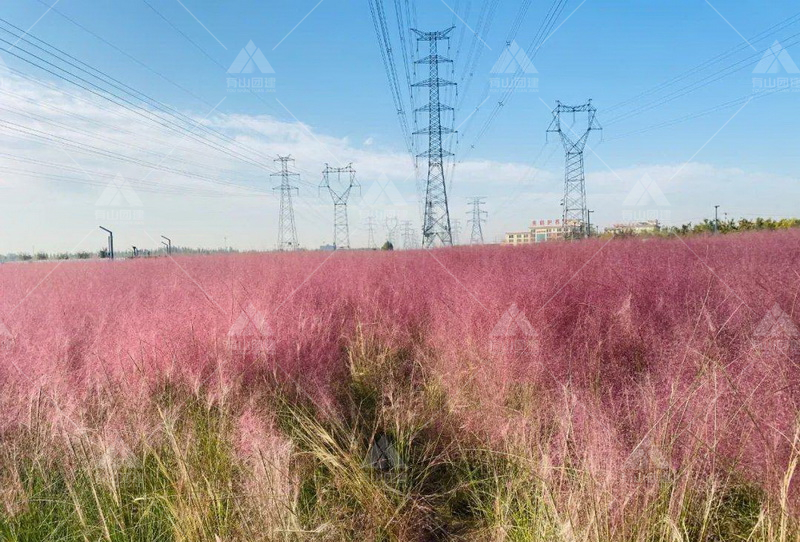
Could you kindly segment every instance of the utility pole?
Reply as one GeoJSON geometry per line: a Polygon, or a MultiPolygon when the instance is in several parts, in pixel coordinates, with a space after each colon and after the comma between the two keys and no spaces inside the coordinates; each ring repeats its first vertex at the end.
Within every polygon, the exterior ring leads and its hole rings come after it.
{"type": "Polygon", "coordinates": [[[320,189],[325,188],[328,190],[334,204],[334,249],[350,249],[349,230],[347,208],[347,203],[350,193],[353,188],[360,188],[355,178],[355,171],[350,163],[347,167],[332,168],[326,164],[320,189]],[[345,174],[347,181],[343,182],[341,176],[345,174]],[[336,176],[332,186],[331,182],[331,176],[336,176]]]}
{"type": "Polygon", "coordinates": [[[368,229],[368,237],[367,248],[372,249],[376,249],[377,247],[375,241],[374,232],[375,234],[375,228],[377,224],[373,215],[371,215],[366,218],[365,223],[368,229]]]}
{"type": "Polygon", "coordinates": [[[715,211],[714,233],[716,234],[720,231],[719,230],[718,207],[719,209],[720,205],[714,205],[715,211]]]}
{"type": "Polygon", "coordinates": [[[461,225],[461,220],[456,218],[451,221],[452,229],[452,239],[454,247],[460,243],[460,235],[462,230],[461,225]]]}
{"type": "Polygon", "coordinates": [[[108,233],[108,254],[110,259],[114,261],[114,252],[113,235],[112,231],[102,226],[99,226],[100,229],[108,233]]]}
{"type": "Polygon", "coordinates": [[[398,229],[400,224],[399,219],[395,216],[391,217],[386,217],[385,224],[387,236],[387,241],[393,245],[395,244],[398,229]]]}
{"type": "Polygon", "coordinates": [[[487,212],[482,210],[481,207],[485,202],[486,197],[477,196],[468,199],[472,206],[472,210],[469,212],[471,215],[471,219],[467,222],[472,224],[472,229],[470,243],[471,245],[482,244],[484,243],[482,224],[487,219],[483,218],[489,214],[487,212]]]}
{"type": "Polygon", "coordinates": [[[292,199],[292,191],[296,191],[299,195],[299,189],[291,184],[290,180],[293,176],[299,179],[299,174],[289,171],[288,166],[289,162],[294,163],[294,159],[290,156],[280,156],[273,161],[281,163],[281,172],[269,175],[272,177],[281,176],[281,183],[278,187],[274,187],[273,190],[280,190],[281,194],[278,235],[278,250],[296,250],[298,246],[292,199]]]}
{"type": "Polygon", "coordinates": [[[587,236],[587,208],[585,184],[584,159],[584,149],[591,131],[603,130],[596,118],[596,109],[589,100],[586,104],[575,106],[567,106],[558,101],[556,107],[553,111],[553,119],[547,132],[559,133],[565,150],[566,158],[562,226],[567,239],[581,238],[587,236]],[[578,113],[587,113],[587,129],[581,133],[574,132],[571,127],[575,122],[578,113]],[[572,122],[562,124],[562,116],[572,115],[572,122]]]}
{"type": "Polygon", "coordinates": [[[594,210],[587,210],[587,237],[592,237],[593,233],[592,231],[591,218],[591,214],[595,212],[594,210]]]}
{"type": "Polygon", "coordinates": [[[161,236],[162,239],[166,240],[166,243],[162,242],[163,245],[165,245],[167,252],[168,255],[170,255],[172,250],[172,244],[171,239],[168,238],[162,235],[161,236]]]}
{"type": "Polygon", "coordinates": [[[442,135],[455,133],[453,129],[442,126],[442,111],[454,114],[454,107],[440,103],[440,88],[447,86],[456,86],[455,82],[439,78],[439,63],[450,63],[451,67],[454,61],[438,54],[438,41],[449,40],[449,35],[454,26],[442,31],[428,32],[412,29],[417,36],[417,42],[429,42],[429,56],[415,61],[415,64],[429,64],[429,77],[412,85],[412,88],[428,87],[429,104],[415,110],[415,119],[418,112],[428,112],[428,128],[414,132],[414,136],[428,134],[428,150],[417,155],[417,158],[428,158],[428,169],[423,222],[423,247],[428,248],[435,246],[452,246],[452,236],[446,188],[444,165],[444,158],[453,154],[443,150],[442,135]]]}

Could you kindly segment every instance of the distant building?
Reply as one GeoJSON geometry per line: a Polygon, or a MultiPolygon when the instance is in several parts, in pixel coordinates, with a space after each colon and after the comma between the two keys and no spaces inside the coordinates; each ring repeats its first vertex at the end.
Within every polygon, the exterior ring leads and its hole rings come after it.
{"type": "Polygon", "coordinates": [[[630,234],[637,235],[651,234],[660,231],[660,223],[656,220],[650,220],[648,221],[644,221],[627,223],[615,224],[610,227],[605,229],[605,233],[612,233],[616,235],[630,234]]]}
{"type": "Polygon", "coordinates": [[[533,220],[528,231],[506,233],[503,242],[504,245],[513,245],[511,246],[537,243],[561,239],[564,237],[564,230],[561,219],[554,220],[533,220]]]}

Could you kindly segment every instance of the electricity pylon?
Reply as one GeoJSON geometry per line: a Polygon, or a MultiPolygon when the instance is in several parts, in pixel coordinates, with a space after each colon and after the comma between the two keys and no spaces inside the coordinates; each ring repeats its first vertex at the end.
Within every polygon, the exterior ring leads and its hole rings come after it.
{"type": "Polygon", "coordinates": [[[288,166],[289,162],[294,163],[294,159],[290,156],[280,156],[273,161],[281,163],[281,172],[271,174],[272,177],[281,176],[281,183],[279,187],[274,187],[273,190],[280,190],[281,194],[279,222],[278,247],[279,250],[296,250],[298,246],[292,199],[292,192],[297,191],[299,195],[299,189],[291,184],[291,178],[295,177],[299,179],[299,174],[295,173],[289,171],[288,166]]]}
{"type": "Polygon", "coordinates": [[[413,249],[417,248],[417,243],[416,243],[414,230],[412,222],[410,220],[402,221],[403,249],[413,249]]]}
{"type": "Polygon", "coordinates": [[[589,100],[586,104],[575,106],[567,106],[558,101],[556,107],[553,111],[553,119],[547,132],[558,133],[564,146],[566,156],[564,197],[562,202],[563,208],[563,214],[562,225],[566,238],[570,239],[587,237],[587,229],[588,217],[585,184],[584,159],[584,149],[591,131],[603,130],[596,118],[596,109],[589,100]],[[562,115],[573,114],[572,125],[574,125],[578,113],[587,113],[587,129],[578,134],[569,126],[562,126],[562,115]]]}
{"type": "Polygon", "coordinates": [[[375,234],[375,228],[377,224],[373,215],[371,215],[366,218],[365,223],[368,229],[368,236],[367,249],[373,249],[377,248],[375,241],[374,232],[375,234]]]}
{"type": "Polygon", "coordinates": [[[393,245],[394,245],[396,240],[397,232],[399,225],[399,219],[395,216],[390,217],[386,217],[385,224],[387,236],[387,241],[393,245]]]}
{"type": "Polygon", "coordinates": [[[462,228],[461,227],[461,220],[456,218],[451,221],[451,225],[452,241],[454,246],[460,244],[460,236],[462,228]]]}
{"type": "Polygon", "coordinates": [[[467,222],[472,224],[472,228],[470,244],[475,245],[484,243],[482,225],[487,219],[483,218],[489,214],[480,208],[485,202],[486,197],[476,196],[469,199],[473,209],[469,212],[471,215],[471,219],[467,222]]]}
{"type": "Polygon", "coordinates": [[[334,249],[350,249],[347,203],[350,193],[353,188],[360,188],[355,178],[355,171],[350,163],[347,167],[332,168],[327,163],[323,173],[323,180],[319,189],[325,188],[328,190],[334,204],[334,249]],[[335,175],[336,178],[332,186],[331,181],[331,175],[335,175]],[[347,179],[344,183],[342,180],[342,174],[345,174],[347,179]]]}
{"type": "Polygon", "coordinates": [[[415,64],[429,64],[429,78],[411,85],[415,88],[429,87],[429,100],[427,105],[415,110],[415,115],[419,112],[427,112],[429,121],[426,129],[416,131],[413,135],[428,134],[428,150],[417,155],[417,158],[428,157],[428,168],[423,225],[423,247],[428,248],[434,246],[452,246],[451,228],[445,181],[444,158],[453,154],[443,150],[442,135],[454,133],[453,129],[442,126],[442,112],[454,112],[453,107],[440,103],[440,88],[447,86],[455,86],[456,83],[439,77],[439,64],[449,62],[452,66],[453,61],[438,54],[438,41],[449,40],[449,35],[455,27],[454,26],[442,31],[428,32],[412,29],[417,36],[417,42],[429,42],[429,55],[416,61],[415,64]]]}

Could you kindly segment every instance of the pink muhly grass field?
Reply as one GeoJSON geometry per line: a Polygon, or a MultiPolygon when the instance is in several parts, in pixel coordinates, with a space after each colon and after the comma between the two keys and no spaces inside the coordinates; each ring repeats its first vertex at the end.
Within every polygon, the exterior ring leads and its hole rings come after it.
{"type": "Polygon", "coordinates": [[[0,267],[0,320],[7,331],[0,336],[1,429],[25,423],[32,400],[39,392],[54,398],[65,427],[82,426],[85,410],[101,401],[121,412],[137,412],[157,386],[169,380],[212,395],[252,390],[264,372],[287,374],[323,403],[345,367],[344,351],[360,333],[389,347],[410,349],[441,381],[451,406],[471,429],[501,439],[513,439],[542,418],[553,419],[550,433],[541,437],[541,447],[555,464],[577,453],[599,474],[620,472],[645,450],[667,470],[698,462],[708,469],[730,468],[776,492],[788,465],[798,419],[800,342],[790,329],[800,325],[797,300],[800,289],[800,231],[684,239],[616,240],[512,248],[492,246],[431,251],[252,254],[183,257],[106,262],[7,264],[0,267]],[[773,314],[785,314],[781,328],[762,324],[773,314]],[[230,332],[243,313],[247,324],[239,337],[230,332]]]}

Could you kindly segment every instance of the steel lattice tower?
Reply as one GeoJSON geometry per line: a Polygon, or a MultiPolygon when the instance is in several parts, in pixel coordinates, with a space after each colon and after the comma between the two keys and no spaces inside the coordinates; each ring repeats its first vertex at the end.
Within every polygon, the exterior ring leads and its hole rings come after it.
{"type": "Polygon", "coordinates": [[[428,168],[423,225],[423,246],[426,248],[434,246],[452,246],[452,237],[446,189],[444,167],[444,158],[453,154],[443,150],[442,135],[454,133],[453,129],[442,126],[442,112],[454,112],[453,107],[440,103],[440,88],[446,86],[455,86],[457,83],[439,78],[439,63],[453,63],[453,61],[438,54],[438,42],[449,39],[448,35],[456,27],[451,27],[443,31],[427,32],[411,29],[417,36],[417,42],[429,42],[429,55],[415,62],[415,64],[429,64],[429,78],[414,84],[413,88],[429,87],[429,100],[427,105],[416,110],[414,112],[427,112],[429,117],[428,128],[414,132],[415,135],[428,134],[429,143],[427,152],[418,154],[417,158],[428,157],[428,168]]]}
{"type": "Polygon", "coordinates": [[[411,221],[403,221],[402,224],[403,249],[412,249],[417,248],[417,244],[414,235],[414,230],[413,225],[411,221]]]}
{"type": "Polygon", "coordinates": [[[391,217],[386,217],[385,224],[387,236],[387,241],[393,245],[395,244],[397,235],[397,231],[400,223],[398,218],[395,216],[391,217]]]}
{"type": "Polygon", "coordinates": [[[452,241],[454,246],[460,244],[461,224],[461,220],[456,218],[452,220],[451,229],[452,237],[452,241]]]}
{"type": "Polygon", "coordinates": [[[596,109],[589,100],[586,104],[575,106],[567,106],[558,101],[556,107],[553,111],[553,119],[547,132],[559,133],[565,149],[566,157],[562,224],[566,238],[570,239],[587,237],[588,212],[586,199],[584,161],[584,149],[591,131],[603,130],[596,118],[596,109]],[[573,114],[573,125],[577,113],[587,113],[587,129],[579,134],[566,125],[562,130],[562,114],[573,114]]]}
{"type": "Polygon", "coordinates": [[[320,189],[324,188],[328,190],[334,204],[334,240],[333,244],[335,249],[350,249],[347,203],[351,190],[360,187],[355,179],[355,171],[350,163],[347,167],[333,168],[326,164],[320,189]],[[335,175],[336,178],[333,185],[331,185],[331,175],[335,175]],[[347,177],[347,181],[342,183],[342,176],[344,173],[347,177]]]}
{"type": "Polygon", "coordinates": [[[480,208],[485,202],[485,197],[477,197],[473,197],[468,200],[472,204],[471,219],[467,222],[472,224],[472,228],[470,244],[484,244],[482,225],[488,213],[480,208]]]}
{"type": "Polygon", "coordinates": [[[281,163],[281,171],[270,175],[274,177],[281,176],[281,185],[272,189],[281,191],[279,223],[278,250],[294,250],[298,248],[298,243],[294,215],[292,199],[292,191],[300,191],[297,187],[291,185],[291,177],[299,178],[299,174],[295,173],[289,172],[288,166],[289,162],[295,162],[291,156],[279,156],[275,161],[281,163]]]}
{"type": "Polygon", "coordinates": [[[377,248],[375,241],[374,232],[375,234],[375,228],[377,224],[374,216],[371,215],[366,218],[365,222],[364,222],[368,229],[368,237],[367,248],[372,249],[377,248]]]}

